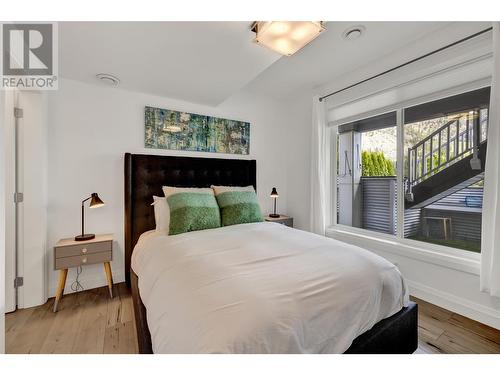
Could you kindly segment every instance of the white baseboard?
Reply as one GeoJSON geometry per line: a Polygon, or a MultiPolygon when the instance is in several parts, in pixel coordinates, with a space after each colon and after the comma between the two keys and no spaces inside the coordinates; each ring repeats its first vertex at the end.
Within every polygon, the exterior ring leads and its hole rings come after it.
{"type": "Polygon", "coordinates": [[[439,290],[411,280],[406,280],[411,295],[451,311],[500,330],[500,317],[497,310],[470,301],[449,293],[445,292],[439,290]]]}

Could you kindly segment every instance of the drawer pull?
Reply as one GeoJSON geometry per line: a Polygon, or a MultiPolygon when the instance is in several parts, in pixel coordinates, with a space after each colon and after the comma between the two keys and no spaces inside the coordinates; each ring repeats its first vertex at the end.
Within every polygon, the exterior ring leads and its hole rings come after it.
{"type": "Polygon", "coordinates": [[[83,248],[82,251],[83,254],[86,254],[88,250],[86,249],[88,248],[83,248]]]}
{"type": "Polygon", "coordinates": [[[87,258],[85,257],[82,258],[82,263],[86,263],[87,262],[87,258]]]}

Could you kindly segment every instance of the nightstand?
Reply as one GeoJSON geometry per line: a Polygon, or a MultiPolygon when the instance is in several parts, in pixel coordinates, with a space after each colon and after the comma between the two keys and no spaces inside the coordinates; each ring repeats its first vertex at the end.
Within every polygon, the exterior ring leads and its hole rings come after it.
{"type": "Polygon", "coordinates": [[[279,216],[281,217],[275,218],[268,216],[266,216],[264,217],[265,221],[278,223],[291,227],[293,227],[293,218],[288,216],[282,215],[279,216]]]}
{"type": "Polygon", "coordinates": [[[72,238],[62,239],[55,244],[54,251],[54,269],[59,271],[59,280],[56,293],[54,305],[54,312],[56,312],[58,304],[63,295],[68,271],[69,267],[70,268],[94,264],[103,263],[107,279],[110,297],[113,298],[112,290],[113,284],[112,273],[109,261],[112,261],[113,234],[105,234],[103,235],[98,235],[93,239],[86,241],[76,241],[72,238]]]}

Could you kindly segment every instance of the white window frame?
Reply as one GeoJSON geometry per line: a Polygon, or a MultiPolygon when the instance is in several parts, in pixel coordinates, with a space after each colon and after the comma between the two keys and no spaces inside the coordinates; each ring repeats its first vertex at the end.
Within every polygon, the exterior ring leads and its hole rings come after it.
{"type": "Polygon", "coordinates": [[[470,273],[479,276],[481,254],[446,246],[404,238],[404,210],[399,209],[397,213],[397,233],[394,235],[376,232],[370,230],[343,225],[337,223],[337,198],[336,194],[337,168],[337,129],[340,125],[390,112],[396,112],[397,140],[397,166],[396,164],[398,191],[398,207],[404,207],[404,196],[402,192],[404,169],[404,150],[400,145],[404,143],[404,109],[413,106],[486,87],[491,85],[490,78],[458,86],[453,88],[389,106],[376,110],[367,112],[337,121],[328,123],[330,142],[330,189],[329,187],[331,201],[329,205],[330,209],[326,216],[329,221],[326,230],[326,236],[339,239],[359,246],[377,249],[398,255],[408,257],[430,263],[437,264],[450,268],[470,273]]]}

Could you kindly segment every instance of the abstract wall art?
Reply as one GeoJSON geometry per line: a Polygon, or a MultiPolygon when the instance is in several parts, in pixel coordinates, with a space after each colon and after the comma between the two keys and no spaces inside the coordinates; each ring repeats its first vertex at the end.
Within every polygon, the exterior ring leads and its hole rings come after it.
{"type": "Polygon", "coordinates": [[[145,147],[174,150],[211,152],[248,155],[250,144],[250,123],[246,122],[170,110],[151,107],[145,107],[145,147]]]}

